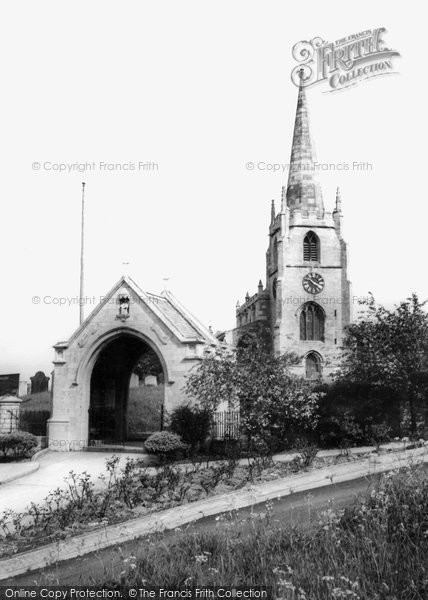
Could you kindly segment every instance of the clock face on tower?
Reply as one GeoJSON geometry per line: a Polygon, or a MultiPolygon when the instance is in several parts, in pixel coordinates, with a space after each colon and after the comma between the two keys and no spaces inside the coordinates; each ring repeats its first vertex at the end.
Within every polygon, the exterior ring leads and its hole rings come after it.
{"type": "Polygon", "coordinates": [[[305,291],[311,294],[315,294],[319,293],[323,290],[325,283],[323,278],[320,274],[315,272],[311,272],[304,276],[302,281],[302,285],[305,291]]]}

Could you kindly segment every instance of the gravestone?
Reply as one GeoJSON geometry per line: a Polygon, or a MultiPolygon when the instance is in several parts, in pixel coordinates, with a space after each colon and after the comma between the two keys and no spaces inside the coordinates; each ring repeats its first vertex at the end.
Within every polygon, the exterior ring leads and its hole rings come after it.
{"type": "Polygon", "coordinates": [[[49,379],[42,371],[38,371],[34,376],[30,378],[31,382],[31,394],[33,394],[48,391],[48,387],[49,379]]]}

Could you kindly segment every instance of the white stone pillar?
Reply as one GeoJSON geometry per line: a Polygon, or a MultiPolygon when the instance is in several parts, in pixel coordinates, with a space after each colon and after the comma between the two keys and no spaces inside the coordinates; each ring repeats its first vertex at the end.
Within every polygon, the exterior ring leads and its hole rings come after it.
{"type": "Polygon", "coordinates": [[[18,429],[20,405],[22,400],[16,396],[6,395],[0,397],[0,434],[10,433],[18,429]]]}

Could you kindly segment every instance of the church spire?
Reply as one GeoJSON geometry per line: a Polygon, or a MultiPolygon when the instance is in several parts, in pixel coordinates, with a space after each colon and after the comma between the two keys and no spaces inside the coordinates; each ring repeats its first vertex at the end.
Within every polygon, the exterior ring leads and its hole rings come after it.
{"type": "Polygon", "coordinates": [[[290,167],[287,191],[287,204],[291,210],[296,209],[301,209],[303,213],[311,210],[315,210],[323,216],[324,208],[321,189],[317,180],[314,165],[316,159],[310,135],[308,110],[305,90],[303,68],[300,72],[300,81],[293,139],[290,163],[290,167]]]}

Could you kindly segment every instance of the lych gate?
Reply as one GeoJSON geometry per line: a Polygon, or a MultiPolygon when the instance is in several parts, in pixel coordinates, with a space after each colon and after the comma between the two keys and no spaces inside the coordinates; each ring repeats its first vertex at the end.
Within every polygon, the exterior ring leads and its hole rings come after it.
{"type": "Polygon", "coordinates": [[[218,340],[185,309],[171,293],[167,292],[157,295],[145,293],[128,277],[123,277],[67,342],[61,342],[55,345],[56,354],[53,387],[53,413],[49,423],[49,447],[54,450],[80,450],[90,445],[123,443],[143,439],[152,432],[161,429],[164,410],[169,410],[183,401],[185,376],[202,358],[205,353],[219,344],[218,340]]]}

